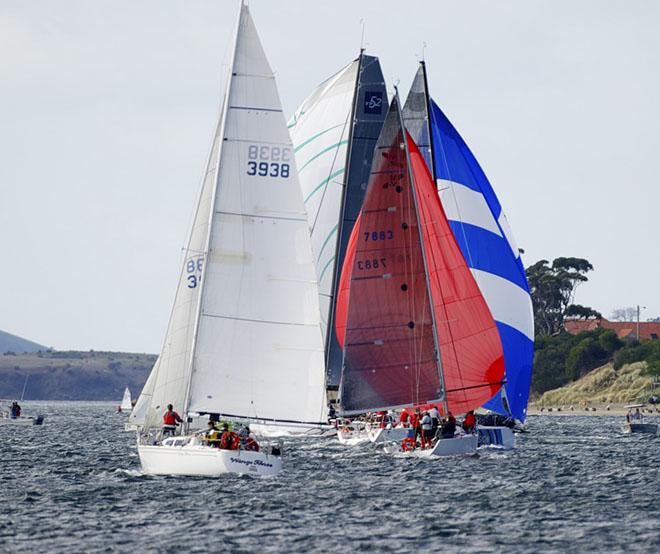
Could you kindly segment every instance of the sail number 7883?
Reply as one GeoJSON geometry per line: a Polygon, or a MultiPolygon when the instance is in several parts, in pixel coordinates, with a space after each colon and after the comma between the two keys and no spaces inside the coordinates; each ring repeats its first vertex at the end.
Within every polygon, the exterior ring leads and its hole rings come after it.
{"type": "Polygon", "coordinates": [[[248,146],[248,152],[247,175],[253,176],[289,178],[290,173],[291,148],[263,145],[254,145],[252,144],[248,146]]]}

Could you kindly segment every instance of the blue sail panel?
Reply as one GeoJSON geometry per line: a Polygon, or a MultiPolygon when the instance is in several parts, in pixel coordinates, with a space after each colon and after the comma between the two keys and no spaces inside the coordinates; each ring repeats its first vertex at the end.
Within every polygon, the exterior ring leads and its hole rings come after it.
{"type": "Polygon", "coordinates": [[[431,129],[435,171],[440,196],[455,236],[468,265],[473,271],[497,324],[504,352],[507,383],[504,388],[506,397],[505,403],[500,392],[484,406],[489,409],[525,421],[533,357],[533,319],[529,289],[524,268],[501,206],[486,176],[465,142],[438,106],[429,99],[431,129]]]}

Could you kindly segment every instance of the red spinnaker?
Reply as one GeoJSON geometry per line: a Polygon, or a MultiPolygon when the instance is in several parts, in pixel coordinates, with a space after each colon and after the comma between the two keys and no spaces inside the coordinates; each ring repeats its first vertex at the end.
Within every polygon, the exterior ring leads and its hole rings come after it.
{"type": "Polygon", "coordinates": [[[488,308],[454,238],[424,160],[410,136],[406,134],[412,163],[409,169],[396,102],[393,102],[376,147],[369,183],[362,210],[350,237],[340,279],[336,308],[335,327],[339,343],[345,351],[340,395],[343,413],[357,413],[386,408],[435,402],[442,396],[441,376],[436,357],[435,322],[449,409],[455,413],[463,413],[484,403],[499,390],[504,374],[504,361],[498,331],[488,308]]]}
{"type": "Polygon", "coordinates": [[[417,194],[420,224],[422,228],[441,356],[449,409],[456,413],[462,413],[479,406],[494,396],[501,387],[504,376],[504,360],[501,342],[493,317],[467,264],[454,237],[439,199],[435,185],[423,157],[411,137],[407,135],[412,170],[417,194]]]}

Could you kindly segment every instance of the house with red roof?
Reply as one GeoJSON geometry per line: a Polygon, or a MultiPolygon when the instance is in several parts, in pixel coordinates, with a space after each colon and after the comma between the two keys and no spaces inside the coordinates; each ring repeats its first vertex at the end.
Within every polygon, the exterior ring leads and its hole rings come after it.
{"type": "Polygon", "coordinates": [[[660,340],[660,322],[639,322],[639,337],[637,337],[637,322],[628,322],[610,321],[604,318],[595,318],[591,319],[568,319],[564,321],[564,329],[573,336],[585,331],[592,331],[598,328],[613,330],[620,339],[633,339],[638,338],[642,340],[660,340]]]}

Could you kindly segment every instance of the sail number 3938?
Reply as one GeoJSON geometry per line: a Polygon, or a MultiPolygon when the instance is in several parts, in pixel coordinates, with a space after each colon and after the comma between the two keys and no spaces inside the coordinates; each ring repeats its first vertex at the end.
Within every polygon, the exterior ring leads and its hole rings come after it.
{"type": "Polygon", "coordinates": [[[290,173],[291,148],[262,145],[248,145],[248,152],[247,175],[253,176],[289,178],[290,173]]]}

